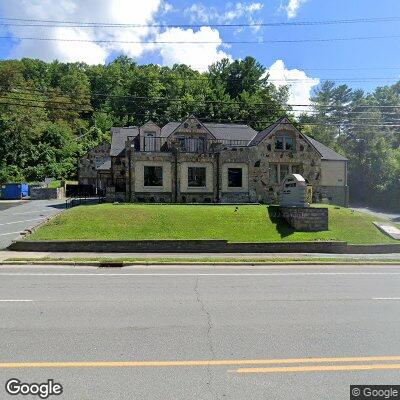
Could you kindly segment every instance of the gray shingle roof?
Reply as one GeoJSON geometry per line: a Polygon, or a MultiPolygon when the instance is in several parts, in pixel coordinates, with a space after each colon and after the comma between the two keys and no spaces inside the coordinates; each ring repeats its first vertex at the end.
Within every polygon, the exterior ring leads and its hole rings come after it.
{"type": "Polygon", "coordinates": [[[111,160],[108,160],[106,161],[98,167],[97,166],[96,170],[101,171],[109,171],[111,168],[111,160]]]}
{"type": "MultiPolygon", "coordinates": [[[[258,133],[248,125],[228,124],[208,123],[204,123],[204,125],[217,139],[224,140],[246,140],[251,141],[258,133]]],[[[168,137],[182,122],[168,122],[161,130],[161,136],[168,137]]]]}
{"type": "Polygon", "coordinates": [[[341,161],[347,161],[348,159],[342,155],[336,152],[330,148],[321,143],[314,139],[308,136],[303,134],[303,135],[311,144],[321,155],[322,160],[341,161]]]}
{"type": "Polygon", "coordinates": [[[258,133],[248,125],[230,124],[222,124],[208,123],[204,123],[205,127],[218,139],[223,140],[244,140],[251,141],[258,133]]]}
{"type": "Polygon", "coordinates": [[[128,136],[135,136],[139,134],[139,130],[138,127],[129,127],[123,128],[113,127],[111,129],[112,137],[110,155],[113,156],[118,156],[125,148],[125,144],[127,140],[128,136]]]}
{"type": "Polygon", "coordinates": [[[180,122],[170,122],[165,125],[165,126],[161,128],[161,136],[163,137],[167,137],[182,123],[180,122]]]}
{"type": "Polygon", "coordinates": [[[262,142],[265,137],[266,137],[280,124],[280,120],[272,124],[262,131],[257,133],[257,134],[250,143],[249,145],[252,146],[257,145],[261,142],[262,142]]]}

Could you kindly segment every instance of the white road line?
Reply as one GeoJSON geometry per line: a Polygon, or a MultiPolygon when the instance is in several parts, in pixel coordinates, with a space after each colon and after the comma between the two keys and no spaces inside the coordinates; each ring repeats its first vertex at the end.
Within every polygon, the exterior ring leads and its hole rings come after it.
{"type": "Polygon", "coordinates": [[[19,213],[12,213],[12,215],[21,215],[28,214],[41,213],[45,213],[50,211],[48,210],[38,210],[36,211],[21,212],[19,213]]]}
{"type": "Polygon", "coordinates": [[[45,219],[45,217],[41,217],[39,218],[32,219],[26,220],[16,221],[0,224],[0,226],[15,224],[19,223],[35,221],[45,219]]]}
{"type": "Polygon", "coordinates": [[[249,277],[253,276],[257,277],[262,276],[312,276],[331,275],[336,276],[351,275],[355,276],[362,275],[400,275],[400,272],[322,272],[315,272],[293,273],[0,273],[0,276],[75,276],[73,277],[82,276],[125,276],[132,276],[139,277],[144,276],[148,277],[151,276],[174,277],[178,276],[187,277],[195,277],[202,276],[206,277],[221,276],[225,277],[228,276],[233,276],[237,277],[244,276],[249,277]]]}
{"type": "Polygon", "coordinates": [[[32,302],[35,300],[21,299],[0,299],[0,302],[32,302]]]}
{"type": "Polygon", "coordinates": [[[400,297],[387,298],[381,297],[383,298],[373,298],[373,300],[400,300],[400,297]]]}
{"type": "Polygon", "coordinates": [[[20,232],[12,232],[0,234],[0,236],[12,235],[16,234],[20,234],[22,232],[18,231],[20,232]]]}

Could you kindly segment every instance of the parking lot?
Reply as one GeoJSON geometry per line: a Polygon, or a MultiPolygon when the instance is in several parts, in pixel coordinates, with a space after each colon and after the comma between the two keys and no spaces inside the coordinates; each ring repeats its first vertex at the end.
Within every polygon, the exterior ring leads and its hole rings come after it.
{"type": "Polygon", "coordinates": [[[65,204],[65,200],[28,200],[26,201],[0,201],[0,250],[8,247],[12,242],[20,237],[20,233],[27,229],[31,229],[38,224],[47,218],[59,212],[64,209],[65,204]]]}

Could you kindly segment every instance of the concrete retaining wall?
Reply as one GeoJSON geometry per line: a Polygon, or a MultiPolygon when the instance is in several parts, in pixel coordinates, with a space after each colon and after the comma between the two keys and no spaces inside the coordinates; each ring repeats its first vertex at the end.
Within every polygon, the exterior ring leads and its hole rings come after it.
{"type": "Polygon", "coordinates": [[[254,243],[229,243],[224,240],[170,240],[120,241],[94,241],[90,240],[76,241],[26,241],[16,241],[9,248],[9,250],[18,251],[64,252],[113,252],[136,253],[140,252],[161,253],[251,253],[289,253],[293,252],[298,253],[345,253],[347,246],[346,242],[321,241],[315,242],[276,242],[254,243]]]}
{"type": "Polygon", "coordinates": [[[376,244],[362,245],[364,244],[359,245],[351,244],[347,245],[347,252],[345,253],[352,254],[383,254],[396,253],[400,253],[400,244],[393,243],[395,244],[376,244]]]}
{"type": "Polygon", "coordinates": [[[328,208],[298,207],[279,207],[282,216],[290,226],[294,228],[297,231],[321,231],[328,230],[328,208]]]}

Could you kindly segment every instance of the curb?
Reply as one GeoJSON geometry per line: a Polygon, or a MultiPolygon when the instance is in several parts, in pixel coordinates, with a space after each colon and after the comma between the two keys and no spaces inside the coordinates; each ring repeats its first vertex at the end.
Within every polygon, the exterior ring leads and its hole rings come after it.
{"type": "MultiPolygon", "coordinates": [[[[122,267],[135,266],[244,266],[274,266],[297,265],[301,266],[326,265],[351,265],[358,266],[363,265],[367,266],[372,265],[400,265],[400,261],[383,261],[349,261],[347,262],[343,261],[339,262],[331,261],[319,261],[311,262],[307,261],[279,262],[222,262],[168,262],[164,263],[158,262],[152,262],[148,263],[144,262],[122,262],[122,267]]],[[[101,261],[90,262],[60,261],[4,261],[0,262],[0,266],[17,265],[47,266],[51,265],[62,266],[85,266],[101,268],[121,268],[121,262],[115,262],[115,267],[112,262],[107,261],[108,266],[102,266],[99,264],[106,263],[101,261]]]]}

